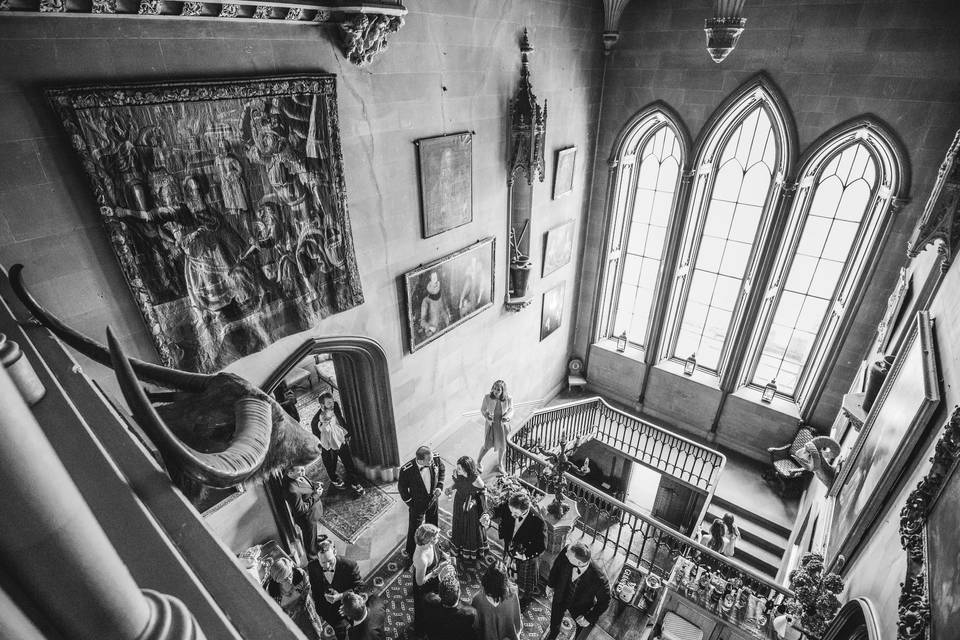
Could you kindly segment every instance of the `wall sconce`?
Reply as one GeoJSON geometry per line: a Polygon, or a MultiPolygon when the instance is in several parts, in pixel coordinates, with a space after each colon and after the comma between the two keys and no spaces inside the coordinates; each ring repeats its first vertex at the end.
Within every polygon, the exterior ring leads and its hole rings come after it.
{"type": "Polygon", "coordinates": [[[695,353],[686,359],[684,366],[683,373],[688,376],[692,376],[696,369],[696,357],[695,353]]]}
{"type": "Polygon", "coordinates": [[[714,18],[705,20],[706,47],[712,59],[717,63],[722,62],[735,48],[744,29],[746,21],[741,15],[745,0],[714,0],[714,18]]]}
{"type": "Polygon", "coordinates": [[[626,333],[624,330],[616,339],[616,351],[621,353],[625,351],[628,342],[628,338],[626,333]]]}
{"type": "Polygon", "coordinates": [[[761,397],[761,401],[768,404],[772,402],[775,396],[777,391],[777,387],[775,379],[769,382],[763,389],[761,397]]]}

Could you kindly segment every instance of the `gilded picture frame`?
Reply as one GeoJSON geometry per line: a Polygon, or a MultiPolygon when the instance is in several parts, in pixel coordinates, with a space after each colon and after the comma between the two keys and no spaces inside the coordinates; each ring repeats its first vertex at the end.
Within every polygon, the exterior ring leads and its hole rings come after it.
{"type": "Polygon", "coordinates": [[[921,439],[929,419],[940,402],[941,397],[934,343],[933,323],[927,310],[916,314],[910,329],[859,435],[830,492],[834,499],[829,538],[832,554],[830,564],[842,554],[849,562],[857,551],[901,472],[921,439]]]}
{"type": "Polygon", "coordinates": [[[422,238],[429,238],[469,223],[473,220],[472,199],[472,133],[467,131],[417,140],[420,191],[422,214],[422,238]]]}
{"type": "Polygon", "coordinates": [[[495,237],[488,237],[471,245],[404,273],[402,279],[409,352],[413,353],[449,332],[493,305],[495,282],[495,237]]]}

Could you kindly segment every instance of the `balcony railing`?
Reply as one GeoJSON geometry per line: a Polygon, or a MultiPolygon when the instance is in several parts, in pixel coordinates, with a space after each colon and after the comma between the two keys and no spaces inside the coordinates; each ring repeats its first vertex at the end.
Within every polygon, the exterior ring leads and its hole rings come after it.
{"type": "Polygon", "coordinates": [[[673,477],[707,493],[712,493],[726,460],[723,454],[614,408],[601,398],[597,397],[537,411],[510,438],[526,450],[536,440],[545,449],[556,446],[563,437],[571,439],[589,435],[639,462],[673,477]]]}
{"type": "MultiPolygon", "coordinates": [[[[593,548],[594,553],[611,560],[615,572],[625,563],[635,566],[645,573],[657,576],[683,597],[712,612],[728,623],[759,639],[773,639],[772,619],[778,606],[794,596],[789,590],[756,573],[743,564],[717,553],[569,474],[565,474],[564,495],[576,502],[580,515],[572,535],[578,535],[593,548]]],[[[540,455],[527,451],[515,442],[510,442],[506,458],[507,473],[518,477],[536,494],[542,496],[553,479],[550,463],[540,455]]],[[[576,405],[567,405],[550,412],[570,429],[567,436],[588,433],[591,422],[583,417],[588,413],[576,405]]],[[[593,403],[601,415],[605,402],[593,403]]],[[[534,427],[545,427],[548,422],[534,422],[534,427]]]]}

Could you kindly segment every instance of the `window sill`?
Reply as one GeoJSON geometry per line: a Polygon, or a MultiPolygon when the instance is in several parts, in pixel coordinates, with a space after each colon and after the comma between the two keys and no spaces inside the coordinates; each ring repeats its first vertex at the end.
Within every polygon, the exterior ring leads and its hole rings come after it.
{"type": "Polygon", "coordinates": [[[684,363],[670,360],[664,360],[656,364],[654,368],[677,376],[714,390],[720,390],[718,375],[699,369],[695,370],[693,374],[688,376],[684,374],[684,363]]]}
{"type": "Polygon", "coordinates": [[[621,352],[616,350],[616,341],[609,339],[602,339],[592,344],[593,348],[598,348],[617,356],[629,359],[641,364],[645,364],[645,350],[628,344],[625,351],[621,352]]]}
{"type": "Polygon", "coordinates": [[[745,401],[790,417],[800,421],[800,410],[796,403],[792,400],[777,396],[770,403],[766,403],[761,400],[762,394],[760,390],[745,386],[736,390],[732,395],[745,401]]]}

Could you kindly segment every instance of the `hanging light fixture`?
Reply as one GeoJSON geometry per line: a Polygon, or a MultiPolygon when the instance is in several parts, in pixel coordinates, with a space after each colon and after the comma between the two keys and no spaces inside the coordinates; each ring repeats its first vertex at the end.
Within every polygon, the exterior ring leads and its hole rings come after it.
{"type": "Polygon", "coordinates": [[[777,390],[777,385],[774,379],[769,382],[763,389],[761,399],[761,401],[768,404],[772,402],[776,394],[777,390]]]}
{"type": "Polygon", "coordinates": [[[712,58],[717,63],[723,61],[734,49],[745,27],[746,19],[741,16],[745,0],[713,0],[714,12],[714,18],[705,20],[705,30],[707,43],[706,47],[712,58]]]}
{"type": "Polygon", "coordinates": [[[685,360],[683,371],[684,375],[691,376],[693,375],[696,369],[696,357],[695,352],[685,360]]]}

